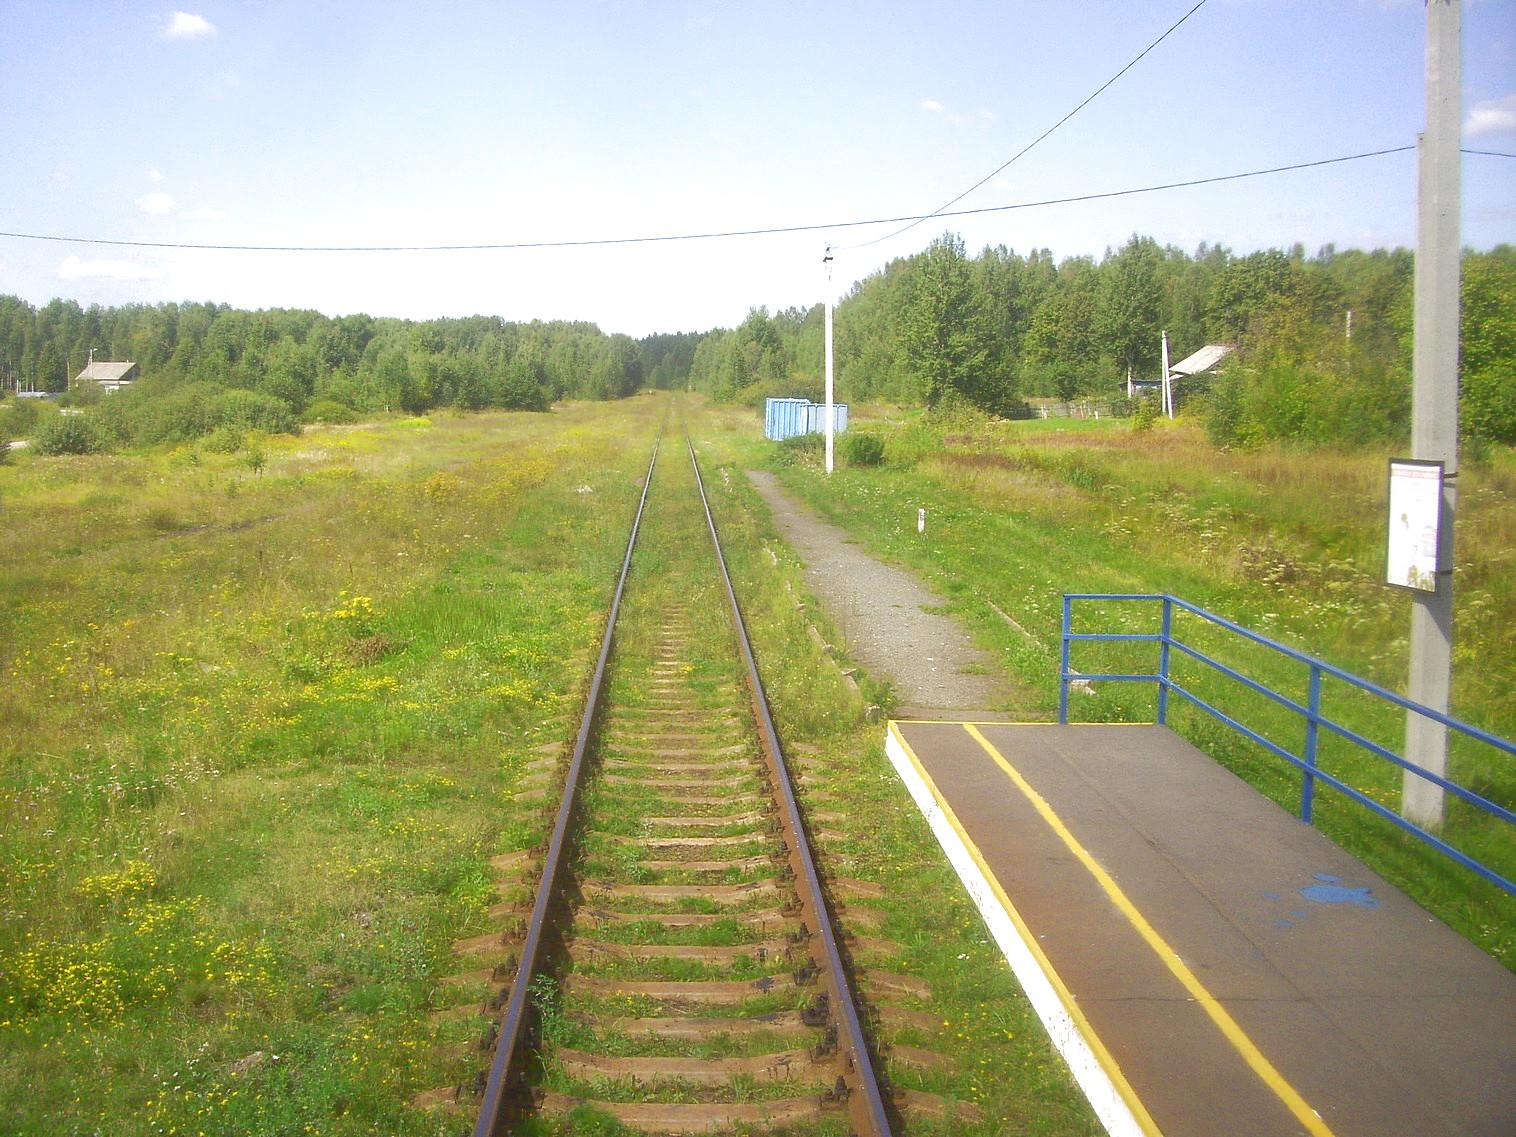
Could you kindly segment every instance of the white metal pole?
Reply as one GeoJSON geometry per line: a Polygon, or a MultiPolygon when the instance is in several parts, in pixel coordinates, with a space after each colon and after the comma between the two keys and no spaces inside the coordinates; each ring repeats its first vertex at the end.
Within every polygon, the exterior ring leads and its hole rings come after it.
{"type": "MultiPolygon", "coordinates": [[[[1417,592],[1413,598],[1408,694],[1412,700],[1446,714],[1450,705],[1453,609],[1453,541],[1457,464],[1460,248],[1461,16],[1459,0],[1427,0],[1426,96],[1428,121],[1419,145],[1418,234],[1414,275],[1413,411],[1412,432],[1413,457],[1443,462],[1442,508],[1435,592],[1417,592]]],[[[1411,763],[1440,776],[1446,775],[1447,728],[1416,713],[1407,713],[1406,756],[1411,763]]],[[[1434,829],[1443,821],[1444,790],[1409,771],[1403,774],[1401,814],[1409,820],[1434,829]]]]}
{"type": "Polygon", "coordinates": [[[1166,329],[1162,334],[1162,373],[1161,392],[1164,413],[1171,420],[1174,416],[1173,403],[1169,372],[1170,368],[1169,345],[1166,329]]]}
{"type": "Polygon", "coordinates": [[[825,468],[828,475],[834,471],[834,441],[835,419],[834,394],[833,312],[832,277],[832,254],[828,245],[824,261],[827,271],[825,306],[825,398],[826,402],[825,421],[825,468]]]}

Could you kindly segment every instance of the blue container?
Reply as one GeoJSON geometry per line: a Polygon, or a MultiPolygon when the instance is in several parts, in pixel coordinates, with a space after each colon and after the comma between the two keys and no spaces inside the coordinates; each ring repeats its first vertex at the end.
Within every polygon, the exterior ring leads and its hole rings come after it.
{"type": "MultiPolygon", "coordinates": [[[[808,403],[804,409],[805,423],[805,432],[825,434],[826,429],[826,407],[824,403],[812,404],[808,403]]],[[[840,434],[847,429],[848,409],[846,404],[834,403],[834,432],[840,434]]]]}
{"type": "Polygon", "coordinates": [[[768,398],[766,402],[765,429],[765,438],[771,440],[780,440],[805,433],[806,429],[802,419],[803,410],[808,404],[808,400],[796,398],[768,398]]]}
{"type": "MultiPolygon", "coordinates": [[[[826,404],[814,404],[802,398],[767,398],[765,412],[765,439],[780,440],[808,433],[826,433],[826,404]]],[[[834,403],[835,433],[842,433],[847,429],[848,409],[846,404],[834,403]]]]}

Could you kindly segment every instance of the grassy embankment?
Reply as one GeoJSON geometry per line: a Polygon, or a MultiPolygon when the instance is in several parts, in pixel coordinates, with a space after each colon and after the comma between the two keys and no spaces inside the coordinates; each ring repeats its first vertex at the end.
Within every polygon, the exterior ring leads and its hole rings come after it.
{"type": "MultiPolygon", "coordinates": [[[[1164,424],[1143,434],[1120,422],[1043,421],[933,429],[916,417],[861,414],[854,408],[854,426],[886,437],[885,464],[822,475],[815,452],[746,442],[745,461],[775,464],[791,490],[883,556],[912,566],[1024,684],[1013,711],[1035,721],[1056,714],[1061,595],[1066,592],[1169,592],[1395,691],[1405,688],[1410,598],[1383,585],[1386,454],[1267,450],[1243,455],[1217,452],[1195,427],[1164,424]],[[917,533],[917,508],[929,512],[925,536],[917,533]]],[[[1499,450],[1462,468],[1458,522],[1454,714],[1504,737],[1516,736],[1516,608],[1516,454],[1499,450]]],[[[1516,918],[1510,898],[1330,790],[1320,791],[1315,816],[1325,831],[1508,966],[1516,967],[1516,918]]],[[[1286,808],[1298,809],[1300,779],[1285,763],[1182,704],[1171,716],[1174,726],[1286,808]]],[[[1516,853],[1508,828],[1451,801],[1444,837],[1509,876],[1516,875],[1516,853]]],[[[1304,734],[1300,721],[1189,666],[1182,675],[1275,741],[1298,750],[1304,734]]],[[[1195,642],[1304,703],[1306,670],[1199,630],[1193,619],[1183,629],[1195,642]]],[[[1326,743],[1322,766],[1392,808],[1399,806],[1400,771],[1337,742],[1326,743]]],[[[1403,744],[1404,714],[1328,683],[1325,709],[1393,750],[1403,744]]],[[[1093,695],[1075,695],[1070,717],[1077,720],[1153,721],[1152,686],[1100,684],[1093,695]]],[[[1516,801],[1516,771],[1486,751],[1455,745],[1451,776],[1508,807],[1516,801]]],[[[1152,648],[1087,646],[1076,650],[1075,667],[1088,672],[1155,669],[1152,648]]],[[[1109,606],[1080,630],[1157,630],[1156,609],[1109,606]]]]}
{"type": "Polygon", "coordinates": [[[458,969],[450,943],[488,929],[497,886],[487,858],[530,839],[541,820],[508,797],[533,748],[569,735],[660,408],[631,402],[619,408],[406,421],[260,442],[261,461],[189,450],[82,459],[43,459],[22,453],[0,469],[0,815],[0,1107],[9,1133],[438,1133],[439,1122],[406,1107],[410,1095],[472,1074],[462,1022],[428,1015],[451,997],[438,978],[458,969]]]}

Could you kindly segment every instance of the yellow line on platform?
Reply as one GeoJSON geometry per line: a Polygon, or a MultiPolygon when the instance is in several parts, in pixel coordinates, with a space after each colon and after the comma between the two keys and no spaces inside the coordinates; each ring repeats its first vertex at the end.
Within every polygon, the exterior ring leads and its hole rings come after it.
{"type": "Polygon", "coordinates": [[[1007,775],[1078,860],[1087,868],[1132,926],[1209,1016],[1248,1065],[1311,1134],[1321,1137],[1333,1137],[1332,1131],[1317,1113],[1268,1060],[1225,1009],[1152,926],[1115,881],[1074,836],[1050,806],[987,738],[974,725],[965,723],[964,728],[1007,775]]]}
{"type": "Polygon", "coordinates": [[[1049,988],[1062,1006],[1068,1022],[1081,1038],[1118,1098],[1123,1102],[1136,1125],[1146,1137],[1162,1137],[1161,1131],[1111,1054],[1088,1021],[1082,1009],[1042,949],[1035,935],[1003,888],[977,846],[893,720],[889,729],[925,787],[932,796],[943,817],[975,864],[997,902],[1011,921],[1026,951],[1046,979],[1049,988]]]}

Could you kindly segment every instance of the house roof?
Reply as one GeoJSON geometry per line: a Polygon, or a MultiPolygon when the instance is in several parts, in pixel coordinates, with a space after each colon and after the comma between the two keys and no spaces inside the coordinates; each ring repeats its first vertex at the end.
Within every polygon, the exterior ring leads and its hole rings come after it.
{"type": "Polygon", "coordinates": [[[1230,345],[1220,344],[1212,344],[1204,347],[1170,367],[1171,374],[1185,376],[1203,373],[1212,370],[1223,358],[1235,349],[1230,345]]]}
{"type": "Polygon", "coordinates": [[[121,381],[127,373],[136,366],[135,362],[127,361],[115,362],[93,361],[84,368],[76,378],[75,382],[100,381],[121,381]]]}

